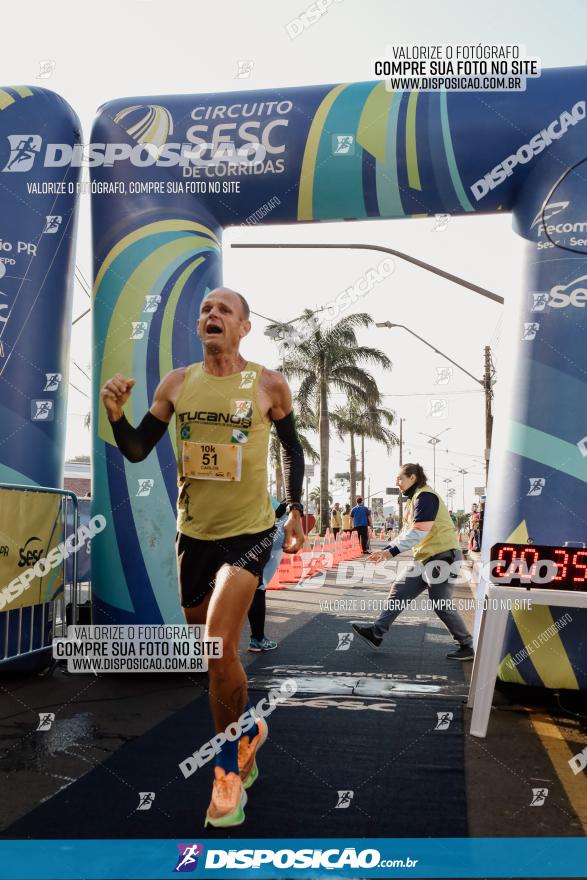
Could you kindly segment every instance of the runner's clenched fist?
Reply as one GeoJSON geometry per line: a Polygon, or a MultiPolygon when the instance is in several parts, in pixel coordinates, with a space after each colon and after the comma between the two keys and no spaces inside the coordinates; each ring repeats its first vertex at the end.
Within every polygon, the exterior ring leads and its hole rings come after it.
{"type": "Polygon", "coordinates": [[[116,421],[123,416],[123,408],[129,397],[132,389],[136,382],[134,378],[126,378],[122,374],[118,373],[106,382],[101,390],[100,395],[110,420],[116,421]]]}

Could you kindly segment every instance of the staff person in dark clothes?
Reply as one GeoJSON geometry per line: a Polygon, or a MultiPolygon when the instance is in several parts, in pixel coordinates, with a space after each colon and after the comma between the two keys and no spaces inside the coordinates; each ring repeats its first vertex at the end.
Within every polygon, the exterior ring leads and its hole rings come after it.
{"type": "Polygon", "coordinates": [[[351,511],[351,515],[353,523],[353,528],[356,530],[361,543],[363,554],[369,553],[369,529],[372,525],[371,511],[363,504],[363,498],[359,496],[356,504],[351,511]]]}

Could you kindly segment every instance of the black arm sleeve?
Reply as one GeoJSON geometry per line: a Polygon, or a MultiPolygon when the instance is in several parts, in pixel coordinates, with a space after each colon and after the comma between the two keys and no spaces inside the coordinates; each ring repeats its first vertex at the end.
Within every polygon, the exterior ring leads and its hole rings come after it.
{"type": "Polygon", "coordinates": [[[274,421],[276,432],[282,448],[282,461],[286,498],[286,502],[300,502],[302,497],[304,470],[304,460],[303,449],[297,434],[293,410],[284,418],[274,421]]]}
{"type": "Polygon", "coordinates": [[[168,423],[158,419],[149,412],[144,417],[137,429],[131,426],[124,415],[119,419],[111,424],[116,444],[126,458],[133,463],[141,461],[147,457],[157,443],[165,433],[168,427],[168,423]]]}

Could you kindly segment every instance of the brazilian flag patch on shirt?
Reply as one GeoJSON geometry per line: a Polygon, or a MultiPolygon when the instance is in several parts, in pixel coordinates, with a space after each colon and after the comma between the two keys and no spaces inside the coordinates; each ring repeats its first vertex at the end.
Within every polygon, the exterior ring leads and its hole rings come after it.
{"type": "Polygon", "coordinates": [[[239,429],[235,428],[232,433],[231,439],[231,443],[242,444],[246,443],[248,440],[248,431],[243,431],[239,429]]]}
{"type": "Polygon", "coordinates": [[[191,431],[189,423],[181,427],[181,438],[184,439],[189,439],[191,435],[191,431]]]}

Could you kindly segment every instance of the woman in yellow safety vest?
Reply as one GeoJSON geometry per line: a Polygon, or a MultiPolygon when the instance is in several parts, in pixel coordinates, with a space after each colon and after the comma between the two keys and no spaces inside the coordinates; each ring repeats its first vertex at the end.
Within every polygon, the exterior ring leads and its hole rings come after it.
{"type": "Polygon", "coordinates": [[[389,545],[367,557],[366,562],[378,562],[392,558],[411,549],[414,561],[403,575],[394,581],[383,611],[371,626],[353,623],[352,627],[356,634],[372,647],[379,648],[389,627],[410,602],[428,588],[435,612],[457,642],[458,647],[446,655],[448,659],[472,660],[474,656],[471,635],[452,601],[453,584],[450,577],[461,567],[462,555],[454,526],[447,508],[438,493],[428,485],[422,465],[409,463],[402,466],[395,482],[407,501],[403,529],[389,545]]]}
{"type": "Polygon", "coordinates": [[[352,532],[353,524],[352,526],[351,508],[350,504],[347,504],[344,511],[342,515],[342,529],[346,534],[350,534],[352,532]]]}
{"type": "Polygon", "coordinates": [[[341,529],[342,524],[341,519],[341,515],[340,506],[337,501],[331,511],[331,527],[335,538],[337,537],[341,529]]]}

